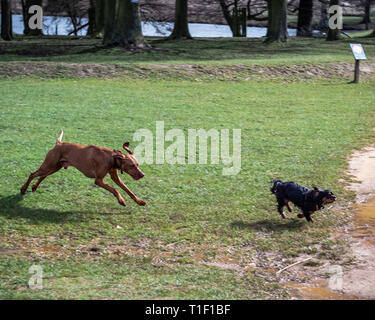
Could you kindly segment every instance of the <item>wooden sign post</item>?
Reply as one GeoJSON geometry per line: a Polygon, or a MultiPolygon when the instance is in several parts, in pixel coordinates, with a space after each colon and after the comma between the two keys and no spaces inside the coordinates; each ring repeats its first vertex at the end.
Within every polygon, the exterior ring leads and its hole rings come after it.
{"type": "Polygon", "coordinates": [[[360,73],[360,62],[361,60],[365,60],[367,59],[365,53],[361,44],[350,44],[354,58],[355,58],[355,65],[354,78],[353,83],[359,83],[360,73]]]}

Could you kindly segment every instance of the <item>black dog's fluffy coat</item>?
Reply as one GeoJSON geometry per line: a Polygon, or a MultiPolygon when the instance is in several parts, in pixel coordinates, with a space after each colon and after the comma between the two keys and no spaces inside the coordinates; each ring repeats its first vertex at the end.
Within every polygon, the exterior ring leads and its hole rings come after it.
{"type": "Polygon", "coordinates": [[[303,187],[294,182],[285,182],[278,180],[272,180],[273,184],[271,191],[276,197],[278,204],[278,211],[281,216],[285,219],[285,215],[282,209],[286,205],[289,212],[292,211],[288,203],[290,201],[302,210],[303,214],[298,214],[298,217],[301,218],[305,217],[307,221],[312,222],[311,214],[320,209],[324,208],[324,204],[330,203],[334,202],[336,198],[332,191],[328,190],[319,190],[318,188],[310,189],[303,187]]]}

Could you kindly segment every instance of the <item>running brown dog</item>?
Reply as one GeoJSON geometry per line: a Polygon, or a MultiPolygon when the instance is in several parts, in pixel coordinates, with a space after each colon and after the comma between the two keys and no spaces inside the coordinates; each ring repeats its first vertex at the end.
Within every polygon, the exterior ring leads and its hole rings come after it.
{"type": "Polygon", "coordinates": [[[21,194],[25,194],[29,185],[34,178],[39,177],[38,181],[32,186],[32,191],[35,192],[42,181],[48,176],[56,172],[62,168],[67,169],[69,165],[74,167],[83,173],[86,177],[95,179],[95,184],[111,192],[117,199],[120,205],[126,206],[126,203],[118,191],[104,182],[104,177],[109,173],[113,181],[120,187],[139,205],[143,206],[147,203],[138,197],[123,183],[118,175],[118,170],[123,171],[130,175],[133,179],[138,180],[144,176],[144,173],[139,169],[138,164],[132,152],[129,148],[129,142],[124,142],[123,147],[129,154],[124,154],[118,150],[111,150],[107,148],[92,145],[88,146],[66,142],[62,143],[63,131],[62,129],[57,140],[55,147],[48,152],[44,161],[37,171],[31,173],[26,183],[21,187],[21,194]]]}

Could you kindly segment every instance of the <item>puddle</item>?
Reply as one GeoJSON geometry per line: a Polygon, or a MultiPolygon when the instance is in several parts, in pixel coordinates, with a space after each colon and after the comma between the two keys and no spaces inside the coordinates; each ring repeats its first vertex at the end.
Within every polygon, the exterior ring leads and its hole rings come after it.
{"type": "Polygon", "coordinates": [[[373,198],[368,201],[364,203],[357,204],[356,207],[356,215],[355,219],[357,223],[362,223],[360,224],[366,223],[373,227],[375,227],[375,198],[373,198]]]}
{"type": "Polygon", "coordinates": [[[305,284],[290,282],[285,283],[285,286],[291,290],[293,295],[298,299],[309,300],[351,300],[358,299],[358,297],[351,295],[345,294],[338,292],[331,291],[328,286],[328,281],[324,280],[317,280],[308,284],[305,284]]]}
{"type": "Polygon", "coordinates": [[[356,205],[356,211],[355,215],[353,219],[354,227],[351,232],[351,237],[365,241],[370,245],[375,246],[375,198],[372,198],[367,202],[356,205]]]}
{"type": "MultiPolygon", "coordinates": [[[[331,290],[327,280],[323,279],[306,283],[288,282],[284,285],[291,290],[292,295],[298,299],[309,300],[344,300],[367,299],[375,299],[375,197],[368,201],[355,205],[355,213],[352,219],[352,227],[347,231],[354,242],[352,249],[356,260],[358,261],[352,269],[347,271],[343,271],[343,288],[339,291],[335,291],[331,290]]],[[[346,237],[349,235],[340,232],[339,237],[346,237]]]]}

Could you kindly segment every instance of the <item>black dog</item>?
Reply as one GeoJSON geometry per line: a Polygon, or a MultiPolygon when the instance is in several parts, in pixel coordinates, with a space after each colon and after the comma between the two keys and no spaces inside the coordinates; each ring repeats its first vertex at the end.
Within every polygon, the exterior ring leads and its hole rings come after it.
{"type": "Polygon", "coordinates": [[[330,203],[334,202],[336,199],[336,197],[331,190],[319,190],[318,188],[310,189],[303,187],[294,182],[285,182],[278,180],[272,180],[273,185],[271,191],[276,197],[278,204],[278,211],[282,218],[287,218],[283,212],[283,207],[286,205],[289,212],[292,212],[288,202],[291,201],[295,205],[301,209],[303,214],[298,214],[298,217],[301,218],[305,217],[308,222],[313,222],[311,216],[314,212],[324,208],[324,205],[330,203]]]}

